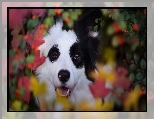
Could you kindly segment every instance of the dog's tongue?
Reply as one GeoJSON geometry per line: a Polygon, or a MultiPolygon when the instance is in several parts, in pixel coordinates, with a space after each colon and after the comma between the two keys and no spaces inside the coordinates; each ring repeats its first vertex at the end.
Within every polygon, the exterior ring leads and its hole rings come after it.
{"type": "Polygon", "coordinates": [[[62,87],[58,88],[58,91],[61,96],[67,96],[69,93],[69,89],[65,87],[62,87]]]}

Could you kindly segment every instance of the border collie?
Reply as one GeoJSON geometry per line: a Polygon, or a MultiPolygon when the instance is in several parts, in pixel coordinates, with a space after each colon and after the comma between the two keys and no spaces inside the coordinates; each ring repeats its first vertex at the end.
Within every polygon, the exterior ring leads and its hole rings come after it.
{"type": "Polygon", "coordinates": [[[36,73],[38,78],[40,82],[45,82],[47,86],[47,89],[48,93],[44,96],[45,100],[50,101],[55,99],[56,97],[56,91],[58,91],[61,96],[68,96],[69,100],[74,104],[76,105],[86,100],[87,101],[92,105],[94,105],[94,98],[89,88],[89,85],[93,83],[88,75],[90,71],[95,70],[96,68],[96,62],[98,57],[99,51],[99,33],[94,31],[94,27],[96,26],[95,18],[101,18],[102,14],[100,10],[91,10],[91,11],[87,13],[75,22],[74,28],[71,30],[64,30],[62,20],[57,20],[55,25],[54,25],[49,29],[49,33],[42,39],[46,42],[39,47],[41,54],[42,55],[47,57],[44,63],[36,69],[36,73]]]}

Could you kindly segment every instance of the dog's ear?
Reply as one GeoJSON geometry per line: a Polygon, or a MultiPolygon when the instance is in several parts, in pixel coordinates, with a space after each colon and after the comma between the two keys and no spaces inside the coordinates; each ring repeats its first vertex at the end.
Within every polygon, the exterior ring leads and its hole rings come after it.
{"type": "Polygon", "coordinates": [[[85,14],[78,20],[77,21],[75,24],[74,28],[75,32],[79,35],[87,35],[91,37],[96,37],[98,34],[99,28],[100,30],[100,22],[102,15],[102,13],[100,9],[95,9],[93,10],[92,10],[85,14]],[[94,28],[98,27],[97,28],[97,29],[94,28]]]}
{"type": "Polygon", "coordinates": [[[87,74],[91,71],[95,69],[96,69],[96,61],[98,57],[99,51],[99,36],[98,38],[99,30],[100,26],[98,24],[98,20],[100,20],[102,16],[102,14],[100,10],[99,9],[97,10],[92,10],[86,14],[84,15],[75,23],[74,30],[76,34],[80,44],[82,51],[84,54],[84,59],[86,74],[87,74]],[[95,31],[94,27],[97,26],[97,31],[95,31]],[[97,18],[97,23],[96,21],[97,18]]]}

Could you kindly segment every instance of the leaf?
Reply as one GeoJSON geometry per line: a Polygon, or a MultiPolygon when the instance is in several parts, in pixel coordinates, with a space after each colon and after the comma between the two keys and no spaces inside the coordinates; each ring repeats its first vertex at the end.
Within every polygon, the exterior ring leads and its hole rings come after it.
{"type": "Polygon", "coordinates": [[[124,92],[123,88],[120,87],[115,90],[115,91],[117,95],[119,95],[123,93],[124,92]]]}
{"type": "Polygon", "coordinates": [[[50,9],[49,8],[48,13],[53,16],[55,15],[55,13],[54,9],[50,9]]]}
{"type": "Polygon", "coordinates": [[[69,16],[69,12],[66,11],[62,13],[62,19],[64,19],[69,16]]]}
{"type": "Polygon", "coordinates": [[[29,76],[31,76],[31,72],[29,68],[28,70],[27,66],[24,71],[25,71],[25,76],[31,77],[29,76]]]}
{"type": "Polygon", "coordinates": [[[134,87],[135,90],[140,90],[141,89],[141,85],[139,84],[135,85],[135,89],[134,87]]]}
{"type": "Polygon", "coordinates": [[[52,26],[54,22],[54,21],[53,17],[48,17],[44,19],[44,22],[45,26],[52,26]]]}
{"type": "Polygon", "coordinates": [[[144,71],[146,67],[146,63],[144,59],[142,59],[141,62],[141,67],[144,71]]]}
{"type": "Polygon", "coordinates": [[[137,81],[138,80],[142,80],[144,77],[145,76],[141,73],[138,73],[136,76],[137,81]]]}
{"type": "Polygon", "coordinates": [[[121,20],[119,23],[118,23],[121,29],[126,29],[126,23],[125,22],[121,20]]]}
{"type": "Polygon", "coordinates": [[[134,54],[134,59],[137,63],[139,59],[139,56],[136,54],[134,54]]]}
{"type": "Polygon", "coordinates": [[[16,52],[14,50],[10,49],[9,52],[9,57],[15,56],[16,54],[16,52]]]}
{"type": "Polygon", "coordinates": [[[131,71],[135,71],[137,68],[138,67],[134,64],[131,64],[129,68],[130,68],[131,71]]]}
{"type": "Polygon", "coordinates": [[[34,61],[31,63],[29,63],[27,64],[28,68],[32,69],[33,70],[34,70],[38,67],[43,64],[46,58],[45,56],[41,57],[40,56],[40,51],[38,50],[35,51],[34,61]],[[29,65],[31,66],[28,66],[29,65]]]}
{"type": "Polygon", "coordinates": [[[14,34],[13,39],[11,42],[12,47],[14,50],[18,49],[19,43],[20,45],[20,40],[22,39],[22,35],[15,35],[14,34]]]}
{"type": "Polygon", "coordinates": [[[97,19],[96,17],[95,22],[98,23],[98,18],[97,19]]]}
{"type": "Polygon", "coordinates": [[[34,56],[30,55],[26,58],[26,63],[32,63],[34,60],[34,56]]]}
{"type": "Polygon", "coordinates": [[[13,70],[17,70],[17,69],[19,65],[18,61],[16,60],[15,59],[12,63],[13,70]]]}
{"type": "Polygon", "coordinates": [[[102,28],[105,24],[104,20],[101,20],[100,25],[102,28]]]}
{"type": "Polygon", "coordinates": [[[17,100],[15,100],[12,104],[13,109],[16,111],[21,111],[22,102],[17,100]]]}
{"type": "Polygon", "coordinates": [[[43,81],[43,83],[39,83],[39,82],[35,76],[31,76],[30,79],[30,83],[29,88],[34,94],[34,96],[39,96],[46,93],[47,92],[46,85],[43,81]]]}
{"type": "Polygon", "coordinates": [[[26,41],[22,39],[20,42],[19,47],[21,50],[24,50],[26,45],[26,41]]]}
{"type": "Polygon", "coordinates": [[[112,42],[112,46],[117,47],[119,44],[118,39],[115,35],[115,37],[113,37],[112,42]]]}
{"type": "Polygon", "coordinates": [[[98,28],[97,24],[94,28],[94,32],[97,32],[98,28]]]}
{"type": "Polygon", "coordinates": [[[129,76],[131,81],[134,81],[135,79],[135,77],[134,73],[131,73],[130,76],[129,76]]]}
{"type": "Polygon", "coordinates": [[[39,21],[39,19],[37,18],[33,19],[29,19],[27,23],[27,26],[28,30],[31,30],[38,25],[39,21]]]}
{"type": "Polygon", "coordinates": [[[30,98],[30,90],[29,89],[30,81],[29,77],[25,76],[24,76],[20,78],[18,84],[18,85],[20,88],[20,89],[24,88],[25,89],[25,93],[23,97],[23,100],[27,102],[29,102],[30,98]]]}
{"type": "Polygon", "coordinates": [[[107,94],[112,90],[105,88],[105,81],[104,81],[97,79],[96,79],[94,83],[94,85],[89,85],[89,87],[91,91],[95,98],[99,97],[100,98],[105,98],[103,97],[107,96],[107,94]]]}
{"type": "Polygon", "coordinates": [[[109,25],[107,29],[107,35],[112,35],[114,32],[113,26],[111,25],[109,25]]]}
{"type": "Polygon", "coordinates": [[[133,107],[133,110],[138,110],[138,103],[140,95],[140,90],[134,90],[130,92],[129,93],[124,103],[124,111],[128,111],[132,110],[133,107]]]}
{"type": "Polygon", "coordinates": [[[73,26],[73,20],[70,19],[68,23],[67,24],[69,28],[72,28],[73,26]]]}

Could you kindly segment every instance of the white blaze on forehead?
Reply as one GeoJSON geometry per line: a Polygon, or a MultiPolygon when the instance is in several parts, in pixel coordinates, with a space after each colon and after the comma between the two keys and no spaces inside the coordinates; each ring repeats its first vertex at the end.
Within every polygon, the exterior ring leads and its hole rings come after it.
{"type": "Polygon", "coordinates": [[[43,40],[45,40],[45,43],[40,46],[39,48],[41,52],[42,53],[46,56],[47,56],[49,51],[52,46],[57,44],[58,46],[59,49],[60,47],[61,51],[63,51],[67,49],[67,51],[69,47],[69,50],[71,46],[76,42],[77,38],[73,30],[65,31],[67,30],[62,30],[62,28],[63,24],[61,22],[57,22],[51,29],[50,27],[49,34],[46,34],[48,35],[44,37],[43,40]]]}

